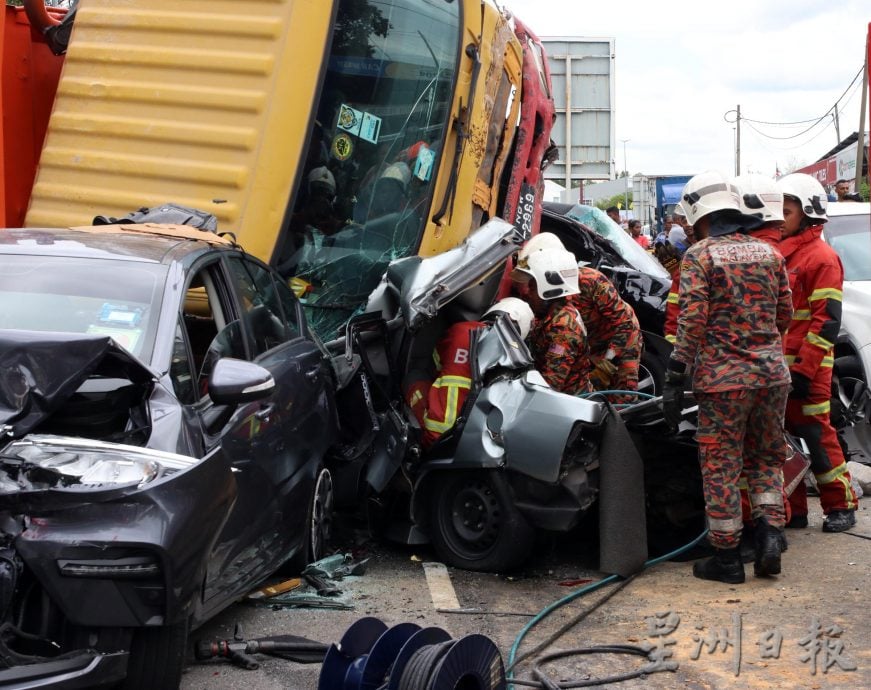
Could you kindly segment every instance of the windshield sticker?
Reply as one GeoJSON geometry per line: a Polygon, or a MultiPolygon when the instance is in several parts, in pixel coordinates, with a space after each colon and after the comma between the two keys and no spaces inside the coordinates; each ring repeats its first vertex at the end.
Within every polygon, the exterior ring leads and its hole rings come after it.
{"type": "Polygon", "coordinates": [[[431,178],[435,156],[435,152],[431,149],[425,146],[421,146],[415,161],[413,173],[414,177],[423,182],[427,182],[431,178]]]}
{"type": "Polygon", "coordinates": [[[99,323],[114,326],[134,328],[139,325],[142,318],[143,309],[139,308],[130,308],[126,306],[104,303],[98,318],[99,323]]]}
{"type": "Polygon", "coordinates": [[[350,136],[346,134],[339,134],[332,140],[331,151],[333,157],[340,161],[345,161],[351,157],[353,150],[353,142],[350,136]]]}
{"type": "Polygon", "coordinates": [[[135,352],[135,349],[142,333],[142,329],[134,328],[116,328],[100,325],[90,325],[86,332],[89,334],[109,336],[118,344],[130,352],[135,352]]]}
{"type": "Polygon", "coordinates": [[[369,113],[365,113],[364,112],[359,136],[370,143],[377,144],[380,132],[381,122],[381,118],[378,117],[369,113]]]}
{"type": "Polygon", "coordinates": [[[340,107],[337,124],[338,128],[357,136],[359,136],[364,113],[349,106],[342,103],[340,107]]]}

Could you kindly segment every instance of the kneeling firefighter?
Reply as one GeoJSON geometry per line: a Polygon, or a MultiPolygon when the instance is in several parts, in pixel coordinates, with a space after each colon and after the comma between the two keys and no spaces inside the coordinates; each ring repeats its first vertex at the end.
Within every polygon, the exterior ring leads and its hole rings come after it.
{"type": "Polygon", "coordinates": [[[674,349],[667,369],[662,406],[667,423],[677,428],[682,416],[682,400],[689,367],[693,369],[692,387],[698,406],[697,438],[710,538],[716,556],[694,565],[693,574],[699,578],[730,583],[744,583],[745,575],[739,552],[742,522],[738,483],[743,469],[747,477],[756,530],[754,572],[759,576],[780,574],[784,511],[782,493],[783,436],[782,423],[790,381],[781,341],[793,313],[785,261],[771,245],[744,234],[760,222],[741,213],[737,188],[722,174],[710,171],[693,177],[683,189],[682,204],[698,240],[684,255],[680,280],[678,329],[674,349]]]}

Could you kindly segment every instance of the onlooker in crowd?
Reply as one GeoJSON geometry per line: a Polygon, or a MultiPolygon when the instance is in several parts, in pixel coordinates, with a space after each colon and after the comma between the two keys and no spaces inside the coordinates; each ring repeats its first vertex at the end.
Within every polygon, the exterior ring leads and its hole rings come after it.
{"type": "MultiPolygon", "coordinates": [[[[578,294],[567,298],[579,311],[587,333],[587,340],[592,366],[591,380],[596,390],[637,390],[639,365],[642,347],[641,329],[633,308],[621,298],[615,285],[601,272],[589,266],[579,265],[578,270],[578,294]]],[[[528,241],[518,254],[518,266],[527,266],[530,254],[548,249],[565,250],[558,236],[543,231],[528,241]]],[[[626,397],[614,398],[614,402],[635,402],[626,397]]]]}
{"type": "MultiPolygon", "coordinates": [[[[684,252],[679,252],[676,247],[666,241],[659,245],[659,253],[664,257],[659,260],[672,275],[672,285],[667,297],[666,311],[664,329],[664,337],[671,343],[675,342],[677,332],[678,310],[678,298],[680,282],[681,260],[684,252]],[[663,262],[674,256],[677,257],[676,266],[670,262],[668,266],[663,262]]],[[[688,247],[695,243],[695,234],[691,225],[687,224],[689,230],[684,232],[686,245],[688,247]]],[[[674,211],[675,217],[686,221],[686,215],[680,201],[675,207],[674,211]]]]}
{"type": "Polygon", "coordinates": [[[693,566],[694,577],[730,583],[742,583],[745,577],[738,547],[743,526],[738,483],[743,468],[748,480],[751,503],[757,518],[754,573],[759,576],[780,574],[784,511],[782,499],[782,422],[789,386],[789,373],[782,351],[781,335],[790,323],[791,308],[789,282],[783,258],[771,246],[746,234],[746,228],[759,222],[741,213],[736,188],[722,174],[710,172],[695,176],[684,186],[682,204],[698,240],[684,255],[680,281],[678,330],[674,349],[667,370],[662,404],[667,423],[676,427],[682,416],[682,398],[690,367],[693,371],[692,387],[698,407],[697,438],[709,531],[716,555],[693,566]]]}
{"type": "Polygon", "coordinates": [[[617,206],[611,206],[606,209],[606,215],[619,225],[621,225],[621,220],[619,210],[617,206]]]}
{"type": "Polygon", "coordinates": [[[641,220],[634,219],[629,221],[628,228],[630,234],[637,244],[646,250],[650,245],[650,241],[648,237],[642,234],[641,229],[642,231],[641,220]]]}
{"type": "MultiPolygon", "coordinates": [[[[801,173],[794,173],[779,179],[778,185],[784,196],[784,215],[783,238],[778,247],[786,260],[793,293],[794,314],[784,345],[792,379],[792,389],[786,411],[787,429],[805,440],[810,451],[811,469],[815,473],[824,515],[823,532],[843,532],[854,525],[857,502],[838,437],[830,421],[830,404],[834,343],[839,333],[842,310],[843,267],[837,254],[821,237],[823,224],[827,222],[827,197],[822,186],[814,177],[801,173]]],[[[805,487],[802,483],[790,497],[792,509],[791,527],[807,526],[807,500],[805,487]]]]}
{"type": "Polygon", "coordinates": [[[862,200],[861,196],[850,192],[850,183],[844,179],[839,179],[835,184],[835,190],[838,202],[846,202],[853,201],[857,202],[862,200]]]}
{"type": "Polygon", "coordinates": [[[526,297],[537,319],[530,340],[530,348],[538,370],[553,389],[572,394],[591,392],[590,374],[592,369],[585,326],[579,310],[568,298],[579,293],[577,262],[573,254],[563,249],[551,248],[531,253],[522,265],[518,264],[512,276],[526,297]]]}

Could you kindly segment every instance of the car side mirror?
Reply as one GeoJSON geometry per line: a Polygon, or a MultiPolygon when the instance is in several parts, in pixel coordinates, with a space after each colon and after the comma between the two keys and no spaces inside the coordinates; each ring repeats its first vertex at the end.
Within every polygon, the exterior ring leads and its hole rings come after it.
{"type": "Polygon", "coordinates": [[[208,381],[208,393],[213,402],[217,405],[234,405],[263,399],[271,395],[275,387],[275,382],[270,372],[266,369],[258,365],[247,361],[231,358],[221,358],[216,363],[208,381]]]}

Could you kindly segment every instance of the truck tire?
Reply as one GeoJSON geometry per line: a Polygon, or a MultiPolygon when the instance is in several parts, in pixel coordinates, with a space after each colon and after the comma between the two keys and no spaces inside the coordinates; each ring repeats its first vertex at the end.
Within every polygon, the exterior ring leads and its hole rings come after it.
{"type": "Polygon", "coordinates": [[[447,565],[474,571],[503,572],[517,568],[530,556],[536,532],[514,505],[504,475],[496,471],[459,471],[444,473],[435,478],[431,494],[431,536],[436,552],[447,565]]]}
{"type": "Polygon", "coordinates": [[[173,625],[156,627],[145,627],[134,630],[128,665],[127,676],[120,687],[124,690],[152,690],[156,688],[170,690],[179,687],[185,659],[188,634],[188,620],[173,625]]]}

